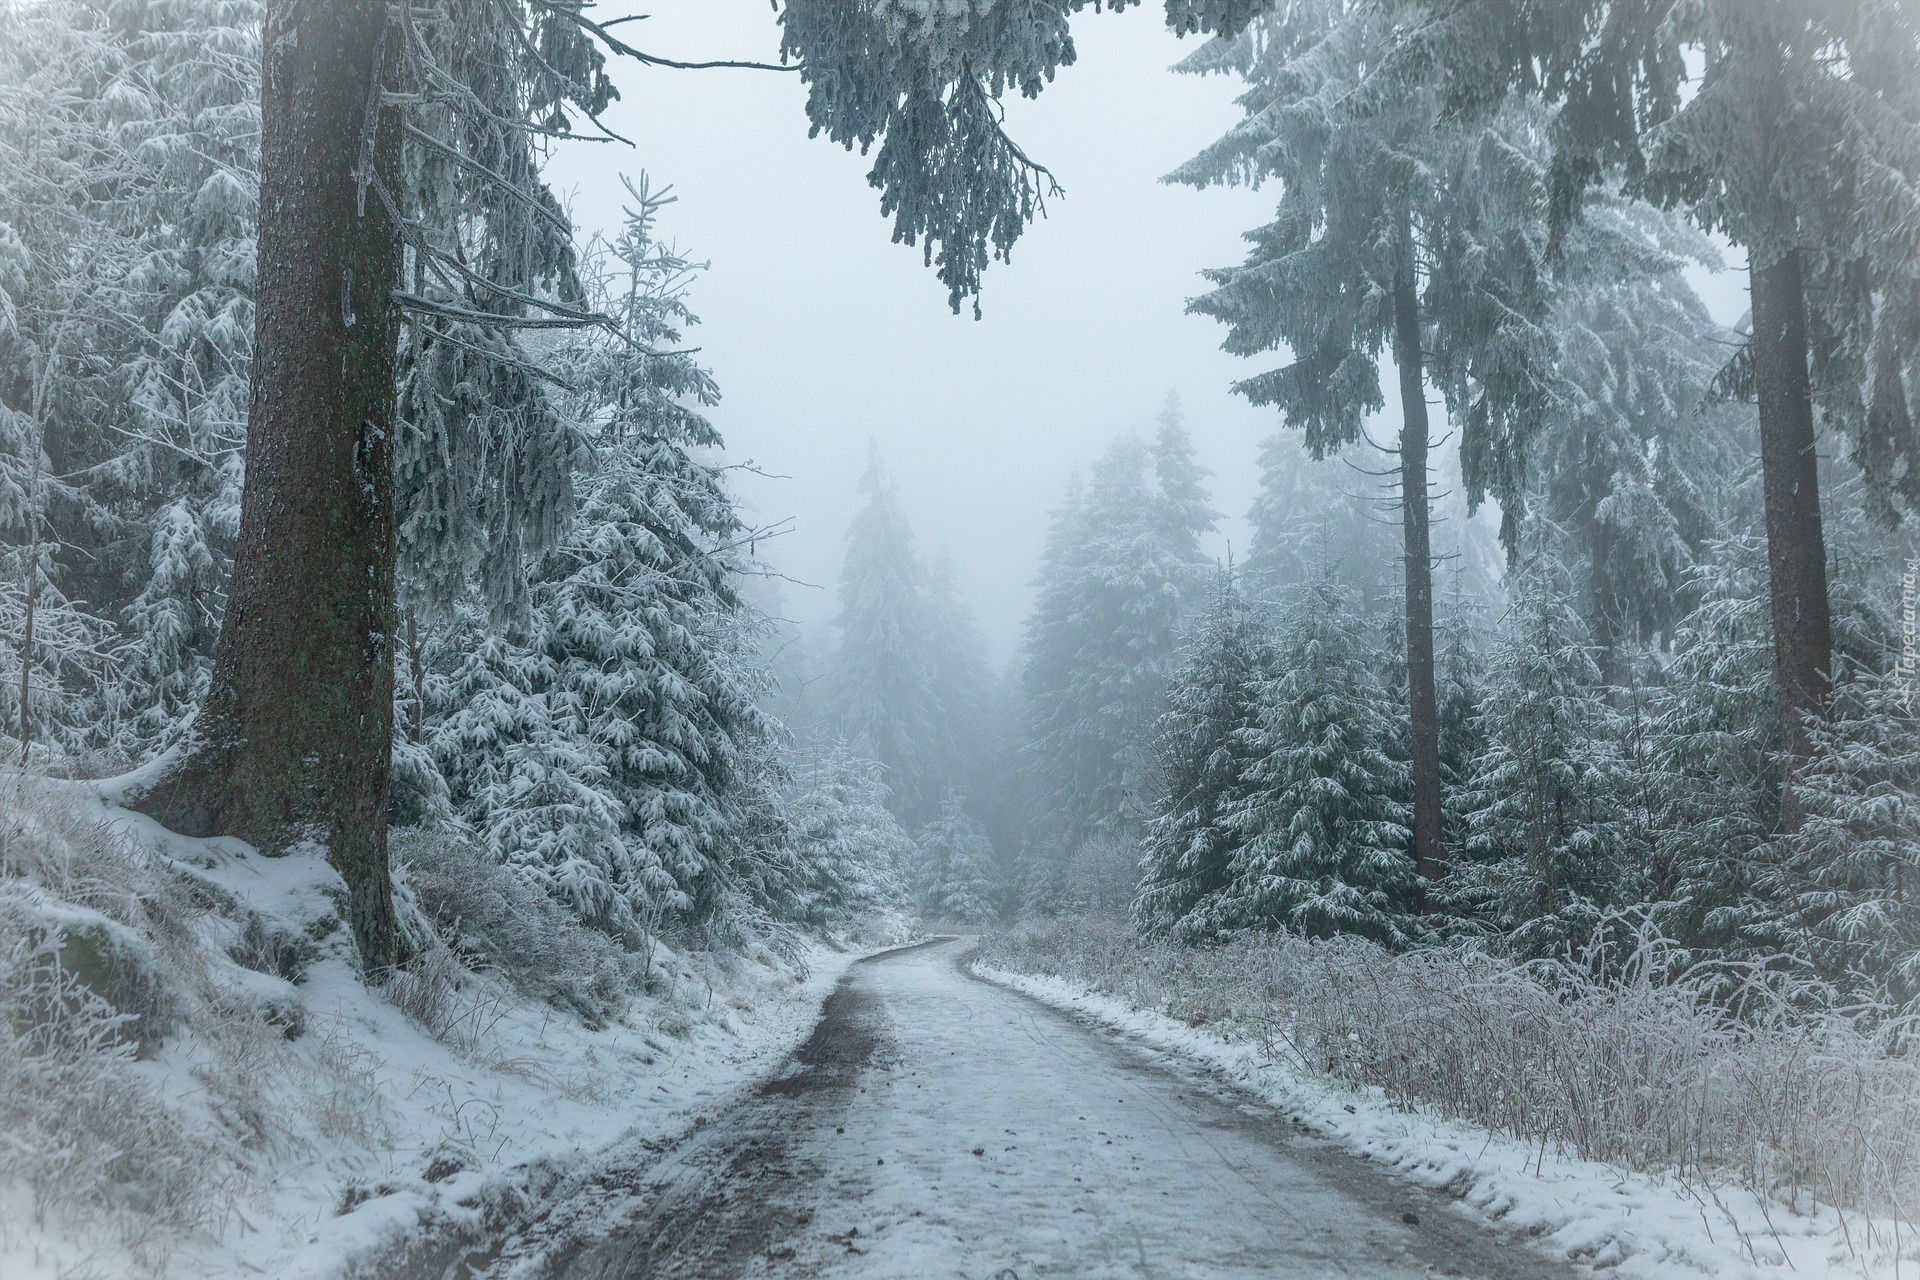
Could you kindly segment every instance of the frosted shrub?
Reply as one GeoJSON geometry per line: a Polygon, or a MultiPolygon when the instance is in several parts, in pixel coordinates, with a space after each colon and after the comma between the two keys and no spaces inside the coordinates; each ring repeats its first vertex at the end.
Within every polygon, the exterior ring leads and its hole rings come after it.
{"type": "Polygon", "coordinates": [[[123,1033],[129,1018],[59,965],[53,947],[24,945],[23,937],[0,925],[0,942],[10,949],[0,960],[0,998],[14,1016],[0,1017],[0,1161],[0,1183],[16,1183],[30,1189],[36,1216],[111,1222],[137,1257],[151,1252],[158,1228],[177,1230],[205,1222],[211,1204],[201,1168],[205,1155],[134,1067],[135,1045],[123,1033]]]}
{"type": "MultiPolygon", "coordinates": [[[[631,986],[641,980],[640,962],[605,935],[581,925],[566,908],[458,833],[428,827],[394,832],[393,853],[424,916],[466,963],[495,971],[518,990],[575,1012],[589,1024],[600,1025],[620,1016],[631,986]]],[[[439,956],[434,946],[399,979],[403,1007],[431,1027],[446,1009],[453,956],[439,956]]]]}
{"type": "Polygon", "coordinates": [[[18,783],[0,785],[0,1184],[28,1188],[36,1214],[106,1225],[136,1257],[152,1263],[171,1234],[207,1223],[216,1209],[206,1144],[191,1137],[134,1062],[156,1046],[204,970],[193,958],[188,908],[178,887],[132,847],[74,810],[18,783]]]}
{"type": "Polygon", "coordinates": [[[1679,975],[1672,946],[1650,931],[1615,929],[1606,971],[1565,960],[1520,962],[1461,945],[1396,953],[1355,937],[1310,942],[1287,934],[1251,936],[1201,949],[1139,938],[1121,924],[1067,919],[991,936],[982,947],[982,962],[1015,971],[1057,976],[1261,1046],[1277,1060],[1359,1086],[1380,1086],[1389,1098],[1585,1158],[1692,1176],[1731,1178],[1756,1191],[1912,1216],[1920,1207],[1920,1056],[1909,1023],[1817,1002],[1818,991],[1755,967],[1734,972],[1739,1017],[1711,995],[1728,990],[1727,972],[1679,975]]]}

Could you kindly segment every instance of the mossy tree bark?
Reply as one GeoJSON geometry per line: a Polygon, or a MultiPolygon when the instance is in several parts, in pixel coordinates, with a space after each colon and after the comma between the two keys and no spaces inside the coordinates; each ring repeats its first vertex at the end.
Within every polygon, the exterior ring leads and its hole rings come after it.
{"type": "Polygon", "coordinates": [[[400,960],[386,847],[393,679],[395,529],[392,472],[399,317],[390,296],[403,270],[402,238],[369,180],[399,189],[401,120],[378,95],[401,50],[388,37],[386,0],[273,1],[265,19],[255,348],[244,493],[233,575],[210,687],[187,752],[141,806],[184,834],[232,834],[272,850],[305,838],[321,839],[350,890],[352,935],[369,972],[400,960]]]}

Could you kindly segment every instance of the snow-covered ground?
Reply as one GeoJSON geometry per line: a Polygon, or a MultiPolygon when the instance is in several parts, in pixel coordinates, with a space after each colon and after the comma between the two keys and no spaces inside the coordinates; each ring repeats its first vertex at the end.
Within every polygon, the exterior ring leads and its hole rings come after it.
{"type": "Polygon", "coordinates": [[[1536,1246],[1569,1260],[1624,1276],[1669,1280],[1706,1276],[1743,1280],[1785,1276],[1877,1279],[1920,1274],[1920,1241],[1911,1225],[1839,1213],[1827,1205],[1772,1203],[1741,1189],[1645,1174],[1605,1164],[1564,1159],[1558,1153],[1404,1109],[1379,1093],[1356,1091],[1277,1063],[1257,1046],[1236,1042],[1057,977],[1027,975],[976,963],[976,974],[1115,1032],[1174,1059],[1215,1070],[1317,1132],[1415,1184],[1457,1197],[1457,1211],[1533,1238],[1536,1246]]]}
{"type": "MultiPolygon", "coordinates": [[[[800,966],[760,950],[739,958],[657,949],[651,993],[634,997],[621,1020],[596,1028],[495,978],[463,973],[442,999],[437,1036],[358,978],[335,910],[345,888],[317,851],[266,858],[239,841],[182,839],[75,783],[36,799],[19,789],[0,799],[15,854],[26,840],[55,871],[7,880],[5,907],[86,921],[95,913],[64,901],[55,880],[101,850],[74,852],[60,842],[90,839],[84,819],[109,825],[120,842],[107,852],[220,905],[184,920],[196,954],[158,953],[176,969],[203,966],[205,1000],[178,999],[175,1027],[149,1056],[110,1055],[117,1099],[167,1112],[191,1158],[192,1229],[139,1231],[141,1188],[109,1216],[56,1209],[41,1214],[23,1182],[6,1176],[27,1158],[22,1138],[0,1156],[0,1275],[9,1279],[127,1275],[335,1277],[376,1261],[406,1243],[473,1242],[616,1139],[668,1139],[695,1125],[722,1097],[773,1068],[813,1026],[822,998],[857,953],[812,945],[800,966]],[[230,959],[240,920],[251,915],[270,936],[313,939],[297,983],[230,959]]],[[[53,1130],[64,1099],[46,1096],[53,1130]]]]}
{"type": "Polygon", "coordinates": [[[0,1050],[0,1277],[272,1275],[326,1280],[373,1273],[400,1256],[447,1258],[511,1234],[495,1275],[563,1275],[653,1249],[661,1275],[1029,1275],[1421,1274],[1434,1266],[1486,1277],[1564,1273],[1569,1262],[1635,1277],[1897,1277],[1917,1270],[1912,1229],[1810,1203],[1788,1206],[1732,1188],[1586,1163],[1440,1119],[1278,1064],[1261,1049],[1052,977],[955,968],[956,943],[851,967],[857,952],[813,946],[798,965],[757,948],[739,957],[657,948],[646,987],[604,1024],[524,993],[499,973],[444,972],[411,1001],[361,983],[337,919],[344,887],[316,850],[266,858],[234,840],[185,840],[114,804],[99,785],[40,783],[0,790],[0,991],[23,991],[22,957],[58,953],[113,1004],[89,1059],[36,1039],[43,1005],[7,1008],[0,1050]]]}

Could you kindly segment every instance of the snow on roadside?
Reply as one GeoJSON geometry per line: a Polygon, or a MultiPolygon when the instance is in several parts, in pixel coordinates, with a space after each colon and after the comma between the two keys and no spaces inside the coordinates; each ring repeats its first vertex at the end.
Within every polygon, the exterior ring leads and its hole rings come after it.
{"type": "Polygon", "coordinates": [[[0,1273],[11,1280],[92,1275],[270,1276],[327,1280],[369,1270],[408,1242],[439,1239],[468,1247],[583,1162],[618,1140],[674,1138],[716,1108],[724,1096],[763,1075],[803,1039],[833,983],[860,952],[810,944],[801,971],[760,948],[734,958],[656,948],[654,992],[635,995],[623,1018],[599,1029],[486,975],[464,975],[456,1011],[436,1037],[359,979],[337,914],[345,888],[317,849],[266,858],[235,839],[183,839],[79,784],[48,784],[48,797],[113,828],[135,853],[224,906],[193,917],[207,989],[220,994],[183,1018],[150,1057],[116,1059],[180,1124],[205,1157],[211,1208],[190,1232],[158,1230],[131,1250],[105,1222],[40,1212],[23,1186],[0,1184],[0,1273]],[[251,914],[280,936],[313,940],[297,982],[234,962],[235,921],[251,914]],[[208,1009],[248,1010],[224,1023],[208,1009]]]}
{"type": "Polygon", "coordinates": [[[1154,1049],[1216,1070],[1300,1121],[1421,1185],[1453,1194],[1464,1211],[1535,1240],[1537,1245],[1578,1263],[1639,1280],[1672,1280],[1701,1276],[1756,1280],[1790,1274],[1812,1280],[1911,1276],[1920,1254],[1912,1229],[1808,1204],[1791,1208],[1745,1191],[1638,1172],[1602,1163],[1564,1159],[1556,1152],[1402,1108],[1377,1089],[1358,1091],[1274,1061],[1256,1045],[1237,1042],[1058,977],[1020,974],[975,961],[976,975],[1129,1035],[1154,1049]]]}

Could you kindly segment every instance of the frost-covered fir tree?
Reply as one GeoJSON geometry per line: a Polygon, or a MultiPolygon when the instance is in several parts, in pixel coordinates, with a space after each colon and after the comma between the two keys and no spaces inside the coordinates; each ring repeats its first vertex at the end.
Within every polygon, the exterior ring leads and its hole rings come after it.
{"type": "Polygon", "coordinates": [[[940,713],[935,698],[929,602],[924,568],[913,552],[912,532],[876,446],[871,445],[859,490],[867,501],[848,528],[839,585],[838,644],[833,678],[838,729],[855,748],[885,768],[893,812],[909,824],[927,819],[939,802],[940,713]]]}
{"type": "Polygon", "coordinates": [[[1185,571],[1174,579],[1186,610],[1195,608],[1204,590],[1198,581],[1209,561],[1200,548],[1201,539],[1215,529],[1220,515],[1212,507],[1206,483],[1209,473],[1198,464],[1190,434],[1186,431],[1178,394],[1170,391],[1156,421],[1156,432],[1151,448],[1154,482],[1158,497],[1151,510],[1162,545],[1162,554],[1185,571]]]}
{"type": "Polygon", "coordinates": [[[1214,522],[1192,460],[1192,446],[1176,415],[1165,414],[1151,450],[1131,435],[1116,440],[1096,466],[1083,496],[1076,483],[1050,526],[1034,607],[1023,642],[1022,684],[1039,821],[1048,847],[1065,854],[1101,829],[1123,832],[1128,839],[1150,800],[1151,737],[1176,660],[1184,620],[1202,603],[1209,566],[1197,547],[1199,534],[1214,522]]]}
{"type": "Polygon", "coordinates": [[[145,6],[129,49],[148,110],[139,123],[137,153],[152,163],[145,253],[135,284],[152,290],[148,324],[158,340],[128,362],[124,374],[134,382],[135,436],[146,453],[143,512],[133,523],[136,538],[144,533],[147,575],[121,616],[131,647],[121,678],[127,710],[113,746],[116,755],[137,758],[172,740],[204,691],[224,596],[225,574],[238,526],[244,432],[251,367],[259,109],[257,100],[258,4],[205,5],[172,0],[145,6]]]}
{"type": "Polygon", "coordinates": [[[886,787],[874,762],[859,758],[839,739],[826,738],[808,747],[792,765],[782,802],[787,838],[798,855],[799,880],[790,919],[819,927],[839,926],[876,909],[900,905],[906,897],[906,881],[917,847],[886,807],[886,787]]]}
{"type": "Polygon", "coordinates": [[[1582,574],[1580,608],[1599,651],[1603,672],[1615,673],[1615,649],[1667,637],[1685,608],[1690,574],[1710,536],[1758,520],[1758,493],[1741,481],[1755,447],[1750,411],[1710,399],[1709,390],[1735,337],[1714,324],[1684,276],[1689,266],[1718,267],[1718,252],[1678,216],[1611,193],[1589,201],[1584,218],[1563,237],[1551,320],[1559,351],[1560,395],[1531,461],[1541,509],[1562,559],[1582,574]]]}
{"type": "Polygon", "coordinates": [[[1507,945],[1524,954],[1551,954],[1585,941],[1604,910],[1636,899],[1634,832],[1625,807],[1628,780],[1619,742],[1621,725],[1609,704],[1586,629],[1569,602],[1562,570],[1547,557],[1536,557],[1515,583],[1513,604],[1494,649],[1479,717],[1486,744],[1468,783],[1467,854],[1451,875],[1448,895],[1456,908],[1502,934],[1507,945]]]}
{"type": "MultiPolygon", "coordinates": [[[[1881,517],[1920,500],[1920,439],[1911,394],[1920,334],[1920,267],[1914,248],[1920,205],[1920,17],[1901,0],[1817,5],[1790,0],[1706,0],[1677,6],[1570,0],[1549,24],[1514,20],[1519,11],[1500,6],[1454,5],[1439,22],[1411,23],[1403,55],[1411,67],[1462,67],[1484,94],[1514,89],[1543,93],[1559,105],[1553,206],[1560,224],[1577,212],[1586,186],[1623,170],[1655,201],[1678,208],[1746,250],[1753,308],[1749,340],[1726,367],[1720,388],[1756,402],[1780,740],[1790,762],[1808,758],[1814,725],[1824,713],[1832,658],[1832,611],[1816,415],[1845,440],[1881,517]]],[[[1781,793],[1781,822],[1791,830],[1801,820],[1790,765],[1781,793]]]]}
{"type": "MultiPolygon", "coordinates": [[[[165,0],[123,12],[79,1],[15,7],[0,17],[0,117],[0,294],[0,495],[7,578],[20,585],[0,603],[13,703],[17,703],[27,552],[36,550],[33,715],[44,743],[57,731],[65,746],[137,758],[169,740],[204,684],[236,520],[251,344],[254,194],[258,141],[257,4],[202,5],[165,0]]],[[[4,719],[18,731],[17,705],[4,719]]]]}
{"type": "Polygon", "coordinates": [[[1158,723],[1155,749],[1160,789],[1144,834],[1134,918],[1145,931],[1191,938],[1190,918],[1197,905],[1227,888],[1233,859],[1246,837],[1229,817],[1248,796],[1247,767],[1252,762],[1263,697],[1278,673],[1278,656],[1268,621],[1248,604],[1231,572],[1222,570],[1215,579],[1207,608],[1185,647],[1183,664],[1168,693],[1168,709],[1158,723]]]}
{"type": "Polygon", "coordinates": [[[1779,751],[1763,544],[1755,536],[1711,544],[1708,557],[1693,571],[1698,602],[1676,628],[1674,654],[1650,700],[1653,771],[1661,794],[1647,890],[1663,929],[1681,942],[1706,953],[1735,957],[1773,950],[1780,942],[1776,911],[1765,902],[1758,887],[1779,820],[1779,751]]]}
{"type": "Polygon", "coordinates": [[[1760,879],[1760,906],[1778,911],[1780,935],[1815,971],[1855,999],[1878,1000],[1911,1011],[1920,1009],[1920,905],[1914,894],[1920,871],[1920,680],[1912,663],[1916,577],[1910,551],[1899,538],[1873,545],[1870,494],[1865,502],[1847,503],[1836,513],[1835,532],[1855,553],[1834,577],[1836,662],[1830,718],[1812,727],[1813,752],[1799,776],[1805,818],[1798,830],[1782,833],[1760,879]]]}
{"type": "MultiPolygon", "coordinates": [[[[626,329],[643,350],[660,350],[658,326],[683,322],[670,306],[647,306],[618,281],[584,281],[572,224],[541,178],[541,134],[567,106],[591,114],[615,96],[592,41],[553,26],[554,15],[537,4],[474,10],[456,7],[440,22],[417,24],[409,34],[410,72],[419,80],[465,90],[424,96],[411,110],[404,182],[412,278],[403,284],[411,319],[398,370],[398,419],[394,466],[401,579],[407,606],[426,610],[477,590],[498,613],[523,608],[527,565],[558,539],[574,502],[573,477],[582,467],[578,418],[557,402],[567,378],[553,379],[539,335],[600,313],[626,329]],[[513,108],[545,117],[529,128],[509,124],[513,108]]],[[[601,260],[657,255],[646,286],[657,293],[679,287],[691,265],[629,222],[601,260]]],[[[632,394],[693,394],[692,388],[651,385],[689,377],[686,361],[633,361],[632,394]]],[[[671,198],[653,191],[644,176],[628,190],[645,225],[671,198]]]]}
{"type": "MultiPolygon", "coordinates": [[[[1697,42],[1705,57],[1698,92],[1680,102],[1652,139],[1650,189],[1747,250],[1752,302],[1751,342],[1728,382],[1753,395],[1758,412],[1781,746],[1795,762],[1811,756],[1836,662],[1828,547],[1815,445],[1815,411],[1845,441],[1876,515],[1887,521],[1920,503],[1920,438],[1912,398],[1920,328],[1920,261],[1915,258],[1920,222],[1920,19],[1909,5],[1877,0],[1840,6],[1718,0],[1682,9],[1666,38],[1697,42]]],[[[1803,813],[1790,771],[1783,789],[1782,823],[1792,831],[1803,813]]]]}
{"type": "Polygon", "coordinates": [[[1262,701],[1258,726],[1248,735],[1249,762],[1226,818],[1240,843],[1230,861],[1227,884],[1190,910],[1184,929],[1196,937],[1250,928],[1284,928],[1312,938],[1351,933],[1399,946],[1419,931],[1420,887],[1410,845],[1407,766],[1392,756],[1395,716],[1374,668],[1365,628],[1345,591],[1324,567],[1285,607],[1275,661],[1277,672],[1262,701]]]}
{"type": "Polygon", "coordinates": [[[925,919],[960,924],[990,924],[997,918],[998,886],[994,882],[992,849],[983,830],[966,812],[959,793],[950,789],[942,799],[938,816],[924,827],[916,841],[914,884],[918,906],[925,919]]]}
{"type": "Polygon", "coordinates": [[[608,270],[590,276],[617,331],[586,330],[553,352],[568,384],[572,416],[591,434],[591,470],[579,478],[579,510],[555,548],[538,561],[528,583],[526,621],[502,634],[488,630],[483,612],[471,605],[441,643],[445,676],[432,740],[460,814],[486,835],[497,856],[524,869],[593,923],[616,933],[656,928],[662,920],[705,920],[728,905],[730,864],[741,856],[751,790],[763,781],[753,762],[773,727],[758,706],[763,678],[751,664],[753,623],[736,589],[743,529],[717,469],[694,454],[719,442],[699,409],[716,398],[710,377],[685,355],[648,353],[679,344],[687,264],[651,238],[657,202],[642,202],[610,248],[608,270]]]}
{"type": "Polygon", "coordinates": [[[1451,597],[1446,619],[1441,625],[1437,673],[1439,721],[1439,752],[1444,801],[1444,832],[1449,848],[1464,848],[1467,832],[1467,793],[1485,747],[1484,726],[1479,714],[1485,693],[1485,665],[1481,651],[1482,642],[1470,604],[1456,591],[1451,597]]]}
{"type": "Polygon", "coordinates": [[[1784,838],[1777,867],[1770,868],[1764,888],[1783,905],[1787,933],[1823,975],[1856,996],[1881,999],[1909,1013],[1920,1009],[1920,746],[1920,702],[1911,673],[1896,670],[1888,652],[1877,669],[1843,657],[1831,718],[1813,729],[1813,754],[1799,776],[1806,816],[1799,830],[1784,838]]]}
{"type": "Polygon", "coordinates": [[[1006,897],[1015,909],[1009,914],[1024,918],[1049,919],[1072,911],[1073,890],[1070,862],[1053,851],[1029,848],[1023,850],[1015,868],[1015,881],[1006,897]]]}

